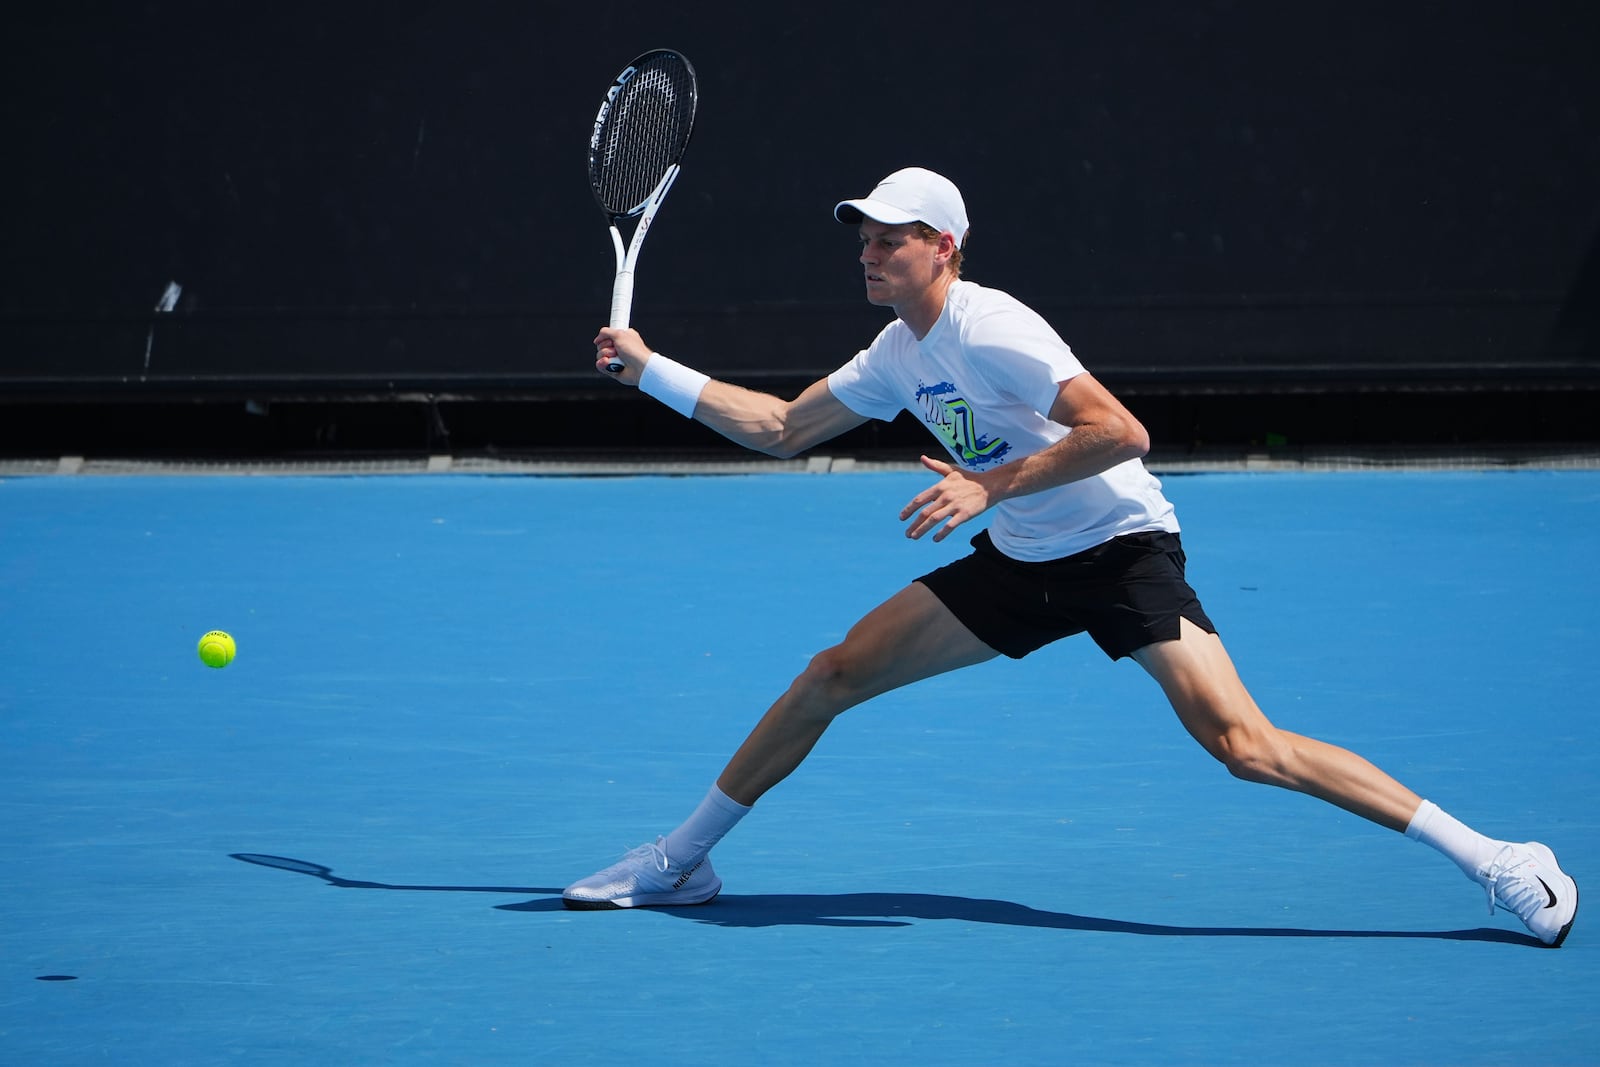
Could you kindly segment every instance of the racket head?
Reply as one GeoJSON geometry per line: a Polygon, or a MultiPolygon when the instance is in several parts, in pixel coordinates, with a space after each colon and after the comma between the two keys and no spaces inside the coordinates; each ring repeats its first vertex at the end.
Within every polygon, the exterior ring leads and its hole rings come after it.
{"type": "Polygon", "coordinates": [[[681,53],[670,49],[655,49],[639,55],[618,74],[602,101],[596,116],[588,152],[589,179],[597,202],[613,222],[635,217],[645,209],[662,178],[681,158],[691,137],[698,97],[697,80],[693,66],[681,53]]]}

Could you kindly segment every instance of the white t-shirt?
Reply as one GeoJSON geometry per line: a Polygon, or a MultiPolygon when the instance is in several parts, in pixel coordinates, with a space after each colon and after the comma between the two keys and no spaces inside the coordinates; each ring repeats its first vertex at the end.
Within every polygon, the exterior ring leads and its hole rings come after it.
{"type": "MultiPolygon", "coordinates": [[[[941,317],[921,342],[900,319],[889,324],[868,347],[827,378],[832,394],[857,414],[889,422],[905,409],[920,417],[960,466],[979,472],[1036,453],[1071,433],[1047,417],[1061,383],[1086,371],[1075,355],[1042,317],[1006,293],[959,279],[951,285],[941,317]]],[[[1134,458],[1089,478],[1000,502],[992,511],[989,528],[994,545],[1007,555],[1026,562],[1056,559],[1096,546],[1118,535],[1146,531],[1179,531],[1174,510],[1140,460],[1134,458]]]]}

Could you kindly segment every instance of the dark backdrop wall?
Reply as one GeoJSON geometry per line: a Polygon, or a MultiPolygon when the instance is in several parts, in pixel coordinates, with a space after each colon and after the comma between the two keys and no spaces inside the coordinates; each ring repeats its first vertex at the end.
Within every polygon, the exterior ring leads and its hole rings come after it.
{"type": "Polygon", "coordinates": [[[649,46],[676,46],[699,68],[702,106],[684,170],[643,254],[634,321],[654,344],[725,377],[790,383],[826,373],[868,340],[884,318],[862,303],[853,234],[830,220],[832,203],[913,162],[943,170],[963,187],[974,223],[967,274],[1038,306],[1099,375],[1134,391],[1299,388],[1388,382],[1574,388],[1596,381],[1596,241],[1600,231],[1600,22],[1591,3],[1299,4],[1172,0],[1064,4],[780,4],[366,3],[257,5],[154,0],[37,6],[11,16],[5,43],[7,253],[0,262],[0,388],[7,397],[131,397],[217,391],[279,396],[452,390],[475,397],[594,389],[589,340],[608,308],[612,249],[587,187],[583,153],[599,96],[620,64],[649,46]],[[174,282],[182,291],[171,311],[155,310],[174,282]]]}

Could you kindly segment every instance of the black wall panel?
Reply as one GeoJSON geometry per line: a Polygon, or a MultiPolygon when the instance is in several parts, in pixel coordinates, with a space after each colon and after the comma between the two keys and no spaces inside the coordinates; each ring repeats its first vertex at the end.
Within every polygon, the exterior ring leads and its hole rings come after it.
{"type": "Polygon", "coordinates": [[[39,5],[9,16],[4,45],[6,254],[0,258],[0,388],[7,394],[143,395],[158,391],[539,393],[593,387],[589,339],[608,308],[612,250],[587,187],[582,154],[598,97],[621,62],[650,46],[680,47],[701,73],[702,109],[684,171],[643,253],[634,321],[654,343],[718,375],[800,382],[840,364],[876,330],[883,313],[861,303],[853,234],[830,220],[835,200],[865,193],[883,173],[914,162],[945,171],[965,189],[973,222],[968,275],[1035,304],[1102,377],[1144,389],[1255,388],[1348,381],[1567,386],[1596,380],[1596,240],[1600,230],[1600,22],[1591,3],[1301,4],[1163,0],[1039,5],[702,4],[382,3],[251,5],[153,0],[141,3],[39,5]],[[171,312],[153,311],[171,282],[182,292],[171,312]]]}

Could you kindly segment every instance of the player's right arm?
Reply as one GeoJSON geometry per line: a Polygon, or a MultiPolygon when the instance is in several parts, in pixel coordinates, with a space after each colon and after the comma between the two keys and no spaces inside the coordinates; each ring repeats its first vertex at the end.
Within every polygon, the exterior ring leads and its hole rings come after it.
{"type": "MultiPolygon", "coordinates": [[[[694,399],[691,417],[741,446],[779,458],[791,458],[868,420],[834,398],[825,378],[814,383],[792,401],[710,378],[694,399]]],[[[597,370],[625,383],[638,386],[650,360],[656,357],[635,330],[605,327],[595,338],[597,370]],[[623,368],[615,373],[607,369],[613,362],[622,362],[623,368]]],[[[689,415],[687,400],[676,408],[689,415]]]]}

